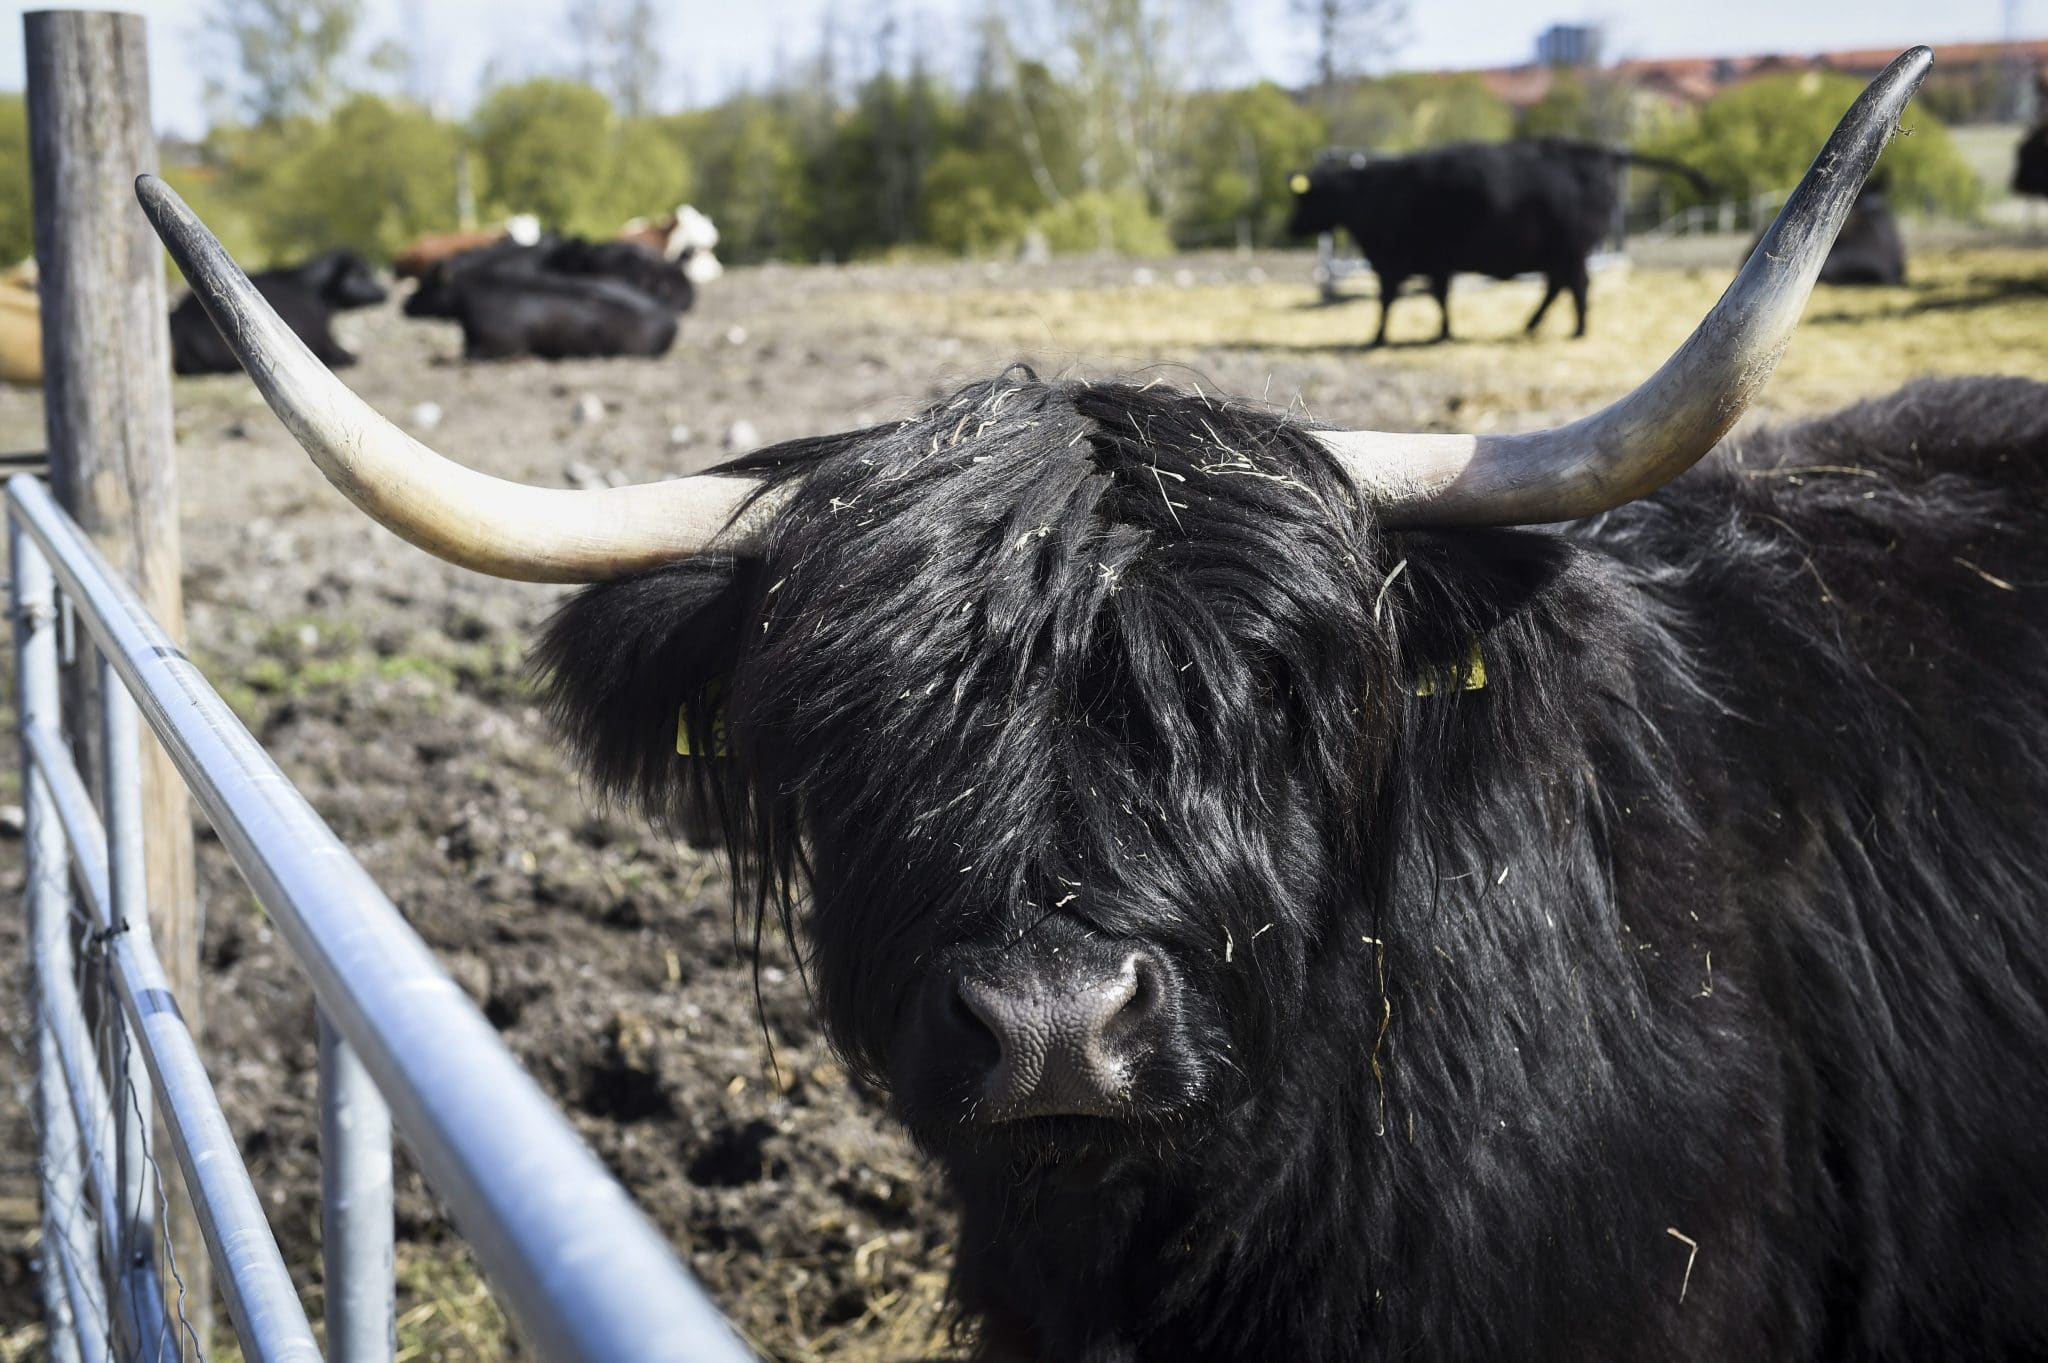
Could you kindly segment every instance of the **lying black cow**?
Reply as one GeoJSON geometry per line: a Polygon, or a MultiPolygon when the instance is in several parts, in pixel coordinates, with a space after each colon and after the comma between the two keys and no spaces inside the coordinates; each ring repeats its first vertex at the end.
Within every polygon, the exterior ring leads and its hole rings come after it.
{"type": "Polygon", "coordinates": [[[578,237],[561,238],[546,249],[540,267],[552,273],[604,278],[632,287],[679,314],[688,310],[694,302],[694,286],[683,263],[670,261],[634,241],[593,241],[578,237]]]}
{"type": "Polygon", "coordinates": [[[524,354],[553,358],[662,355],[674,342],[679,314],[691,305],[695,291],[683,268],[632,242],[601,242],[549,236],[527,246],[506,240],[459,254],[429,267],[404,305],[407,316],[452,319],[462,325],[467,359],[507,358],[524,354]]]}
{"type": "Polygon", "coordinates": [[[606,279],[630,287],[680,314],[694,303],[694,286],[683,263],[670,262],[657,253],[632,241],[593,241],[583,237],[547,235],[527,245],[507,239],[465,251],[429,266],[420,276],[422,291],[433,292],[445,287],[455,277],[484,267],[499,272],[543,273],[570,277],[606,279]]]}
{"type": "Polygon", "coordinates": [[[2048,123],[2044,123],[2032,131],[2019,146],[2012,186],[2013,192],[2020,195],[2048,197],[2048,123]]]}
{"type": "MultiPolygon", "coordinates": [[[[365,260],[353,250],[338,249],[315,257],[295,267],[262,272],[251,277],[261,293],[300,338],[330,369],[352,365],[356,358],[336,341],[329,326],[334,312],[374,305],[389,296],[365,260]]],[[[188,295],[172,311],[169,319],[174,371],[183,375],[236,372],[241,366],[197,301],[188,295]]]]}
{"type": "Polygon", "coordinates": [[[1883,189],[1874,183],[1860,193],[1841,232],[1824,263],[1817,282],[1830,285],[1903,285],[1906,278],[1905,252],[1899,228],[1883,189]]]}
{"type": "Polygon", "coordinates": [[[1619,191],[1619,168],[1628,162],[1686,176],[1704,189],[1707,183],[1694,171],[1677,163],[1591,143],[1545,140],[1484,144],[1458,144],[1409,155],[1326,164],[1293,178],[1295,201],[1288,231],[1299,236],[1344,229],[1354,237],[1378,278],[1382,312],[1373,345],[1384,344],[1390,307],[1406,278],[1425,276],[1442,312],[1441,341],[1452,337],[1447,298],[1453,274],[1468,271],[1504,279],[1527,273],[1542,273],[1547,293],[1526,327],[1533,332],[1560,293],[1569,289],[1577,312],[1574,336],[1585,335],[1587,315],[1587,257],[1612,225],[1619,191]]]}
{"type": "Polygon", "coordinates": [[[481,263],[444,262],[430,269],[403,307],[408,316],[452,319],[462,327],[466,359],[496,359],[527,355],[548,359],[666,354],[679,329],[676,310],[638,290],[609,278],[561,274],[540,267],[528,251],[481,263]]]}

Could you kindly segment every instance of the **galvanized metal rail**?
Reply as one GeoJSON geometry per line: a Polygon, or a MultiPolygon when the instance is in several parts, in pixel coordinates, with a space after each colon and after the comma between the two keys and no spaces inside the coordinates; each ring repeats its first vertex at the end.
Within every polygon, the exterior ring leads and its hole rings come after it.
{"type": "Polygon", "coordinates": [[[736,1363],[749,1357],[706,1296],[383,894],[36,478],[18,474],[6,482],[24,777],[29,928],[37,1014],[37,1105],[45,1214],[43,1281],[53,1360],[174,1362],[183,1351],[161,1287],[150,1113],[160,1109],[245,1357],[270,1363],[309,1363],[322,1355],[149,937],[141,874],[137,719],[154,732],[310,981],[318,1010],[327,1346],[333,1363],[389,1363],[394,1350],[391,1142],[393,1122],[474,1251],[501,1304],[543,1357],[568,1363],[736,1363]],[[89,636],[102,682],[101,799],[96,807],[66,745],[59,699],[59,601],[89,636]],[[117,1040],[103,1066],[78,983],[80,942],[108,983],[118,1014],[97,1019],[117,1040]]]}

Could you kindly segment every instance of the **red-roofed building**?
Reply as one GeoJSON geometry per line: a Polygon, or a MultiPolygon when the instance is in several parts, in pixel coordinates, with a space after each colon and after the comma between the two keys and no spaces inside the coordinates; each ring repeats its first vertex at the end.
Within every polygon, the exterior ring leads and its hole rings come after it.
{"type": "MultiPolygon", "coordinates": [[[[1733,85],[1774,72],[1815,70],[1840,72],[1867,79],[1879,73],[1901,50],[1890,47],[1842,50],[1812,54],[1757,54],[1734,56],[1698,56],[1625,60],[1600,69],[1604,75],[1632,84],[1641,94],[1676,107],[1694,107],[1733,85]]],[[[1944,92],[2012,78],[2015,67],[2024,76],[2030,75],[2038,92],[2048,97],[2048,38],[2011,43],[1981,42],[1936,45],[1936,63],[1925,90],[1930,99],[1940,100],[1944,92]]],[[[1460,74],[1476,75],[1488,90],[1518,110],[1538,103],[1551,89],[1562,67],[1535,62],[1460,74]]]]}

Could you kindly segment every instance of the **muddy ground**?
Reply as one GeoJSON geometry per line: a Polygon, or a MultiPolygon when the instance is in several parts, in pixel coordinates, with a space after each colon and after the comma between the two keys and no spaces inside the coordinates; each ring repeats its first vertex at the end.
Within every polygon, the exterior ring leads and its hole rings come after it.
{"type": "MultiPolygon", "coordinates": [[[[400,543],[343,504],[236,375],[175,385],[191,651],[216,683],[764,1353],[779,1360],[948,1357],[941,1311],[950,1216],[936,1181],[886,1119],[883,1100],[851,1083],[820,1039],[787,948],[771,942],[758,977],[734,936],[725,875],[713,859],[593,804],[553,747],[523,672],[523,646],[560,591],[470,577],[400,543]]],[[[1144,372],[1305,407],[1324,420],[1405,429],[1510,429],[1563,418],[1628,388],[1674,345],[1728,280],[1733,243],[1655,249],[1596,283],[1593,339],[1572,343],[1562,314],[1533,342],[1518,335],[1534,286],[1460,287],[1460,345],[1361,351],[1373,304],[1318,305],[1301,255],[1207,256],[1164,262],[737,269],[706,291],[673,353],[660,361],[462,364],[454,329],[404,320],[393,305],[343,322],[364,360],[347,377],[375,405],[467,464],[544,484],[662,477],[713,463],[736,422],[770,442],[903,414],[960,382],[1022,358],[1046,372],[1144,372]]],[[[307,1300],[318,1305],[313,1023],[303,982],[217,844],[201,835],[209,1064],[307,1300]]],[[[1776,416],[1829,407],[1924,372],[2048,372],[2048,248],[2017,241],[1948,247],[1921,260],[1913,287],[1821,295],[1764,406],[1776,416]]],[[[401,1358],[484,1360],[519,1355],[432,1200],[408,1168],[401,1180],[401,1358]]],[[[0,1355],[36,1356],[32,1188],[16,913],[0,915],[9,1047],[0,1047],[0,1355]]],[[[0,392],[0,450],[41,445],[38,399],[0,392]]],[[[1419,341],[1434,330],[1434,308],[1417,298],[1397,311],[1396,340],[1419,341]]],[[[18,904],[19,845],[0,841],[0,887],[18,904]]]]}

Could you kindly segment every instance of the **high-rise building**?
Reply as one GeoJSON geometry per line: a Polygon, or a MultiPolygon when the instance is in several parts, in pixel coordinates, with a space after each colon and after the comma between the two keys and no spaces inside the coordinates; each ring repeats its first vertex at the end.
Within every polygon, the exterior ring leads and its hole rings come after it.
{"type": "Polygon", "coordinates": [[[1538,37],[1536,43],[1536,61],[1540,66],[1591,67],[1600,63],[1603,32],[1600,25],[1557,23],[1545,29],[1538,37]]]}

